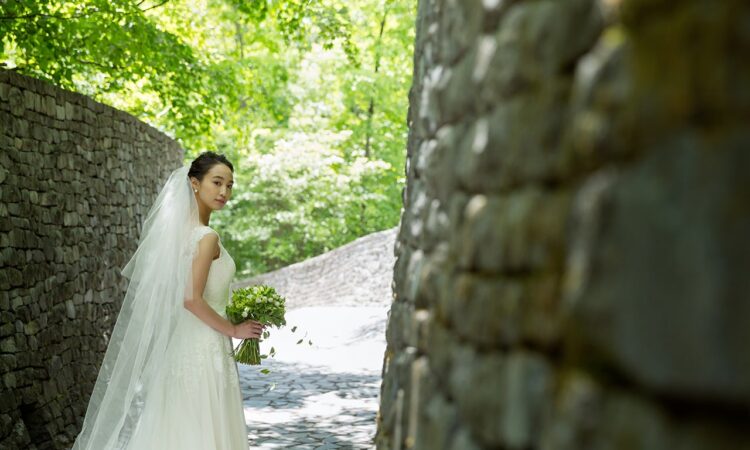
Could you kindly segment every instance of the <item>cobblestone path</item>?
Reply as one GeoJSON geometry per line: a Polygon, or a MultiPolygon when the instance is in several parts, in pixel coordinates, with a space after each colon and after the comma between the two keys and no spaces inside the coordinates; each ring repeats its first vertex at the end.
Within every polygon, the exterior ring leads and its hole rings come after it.
{"type": "MultiPolygon", "coordinates": [[[[251,449],[372,449],[381,378],[382,361],[385,348],[385,328],[388,308],[381,306],[344,307],[321,306],[300,308],[287,312],[287,327],[281,330],[271,329],[271,338],[261,343],[261,352],[266,354],[273,345],[277,353],[276,357],[264,360],[262,366],[239,365],[241,386],[251,449]],[[270,369],[270,374],[261,374],[260,368],[270,369]],[[295,333],[290,332],[294,324],[298,327],[295,333]],[[297,340],[305,338],[302,344],[297,344],[297,340]]],[[[235,346],[241,341],[234,340],[235,346]]]]}

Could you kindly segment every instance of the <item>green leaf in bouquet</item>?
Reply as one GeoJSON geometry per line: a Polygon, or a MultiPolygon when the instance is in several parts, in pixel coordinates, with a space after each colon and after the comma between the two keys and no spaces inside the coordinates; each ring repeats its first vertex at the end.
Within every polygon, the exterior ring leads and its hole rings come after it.
{"type": "Polygon", "coordinates": [[[270,373],[270,370],[266,368],[260,370],[261,373],[266,374],[270,373]]]}

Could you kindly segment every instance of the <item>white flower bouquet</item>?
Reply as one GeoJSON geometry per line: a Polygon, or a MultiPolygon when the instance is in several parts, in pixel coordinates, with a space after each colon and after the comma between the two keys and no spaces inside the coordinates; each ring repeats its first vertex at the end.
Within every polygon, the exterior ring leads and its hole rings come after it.
{"type": "MultiPolygon", "coordinates": [[[[286,325],[285,314],[285,298],[279,295],[272,286],[261,285],[254,285],[233,291],[231,300],[225,309],[227,317],[232,323],[237,324],[251,319],[266,325],[272,325],[278,327],[286,325]]],[[[259,365],[266,356],[260,354],[258,338],[249,338],[242,341],[235,350],[234,358],[236,362],[252,365],[259,365]]],[[[262,336],[265,340],[269,335],[269,331],[264,331],[262,336]]],[[[274,349],[269,352],[273,355],[274,349]]]]}

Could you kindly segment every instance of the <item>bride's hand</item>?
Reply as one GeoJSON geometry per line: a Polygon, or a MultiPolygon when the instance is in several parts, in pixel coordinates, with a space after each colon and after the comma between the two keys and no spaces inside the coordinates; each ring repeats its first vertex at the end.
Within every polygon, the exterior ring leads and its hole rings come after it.
{"type": "Polygon", "coordinates": [[[240,339],[255,338],[260,338],[261,335],[265,327],[264,325],[254,320],[248,320],[234,325],[232,337],[240,339]]]}

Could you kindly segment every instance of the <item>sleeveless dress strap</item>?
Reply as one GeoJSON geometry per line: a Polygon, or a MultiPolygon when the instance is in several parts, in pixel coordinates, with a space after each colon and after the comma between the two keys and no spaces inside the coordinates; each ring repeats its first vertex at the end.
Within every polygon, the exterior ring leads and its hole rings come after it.
{"type": "Polygon", "coordinates": [[[210,227],[206,226],[199,226],[195,228],[192,234],[190,244],[190,255],[192,259],[197,253],[198,245],[199,241],[206,235],[210,233],[215,233],[218,238],[218,233],[210,227]]]}

